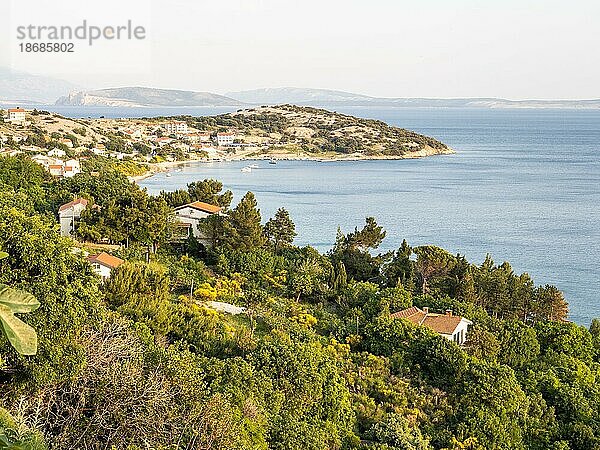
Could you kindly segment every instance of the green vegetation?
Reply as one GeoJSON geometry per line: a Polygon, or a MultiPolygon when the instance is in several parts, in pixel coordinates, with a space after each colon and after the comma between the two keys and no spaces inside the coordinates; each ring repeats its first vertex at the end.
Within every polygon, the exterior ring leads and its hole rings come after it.
{"type": "Polygon", "coordinates": [[[20,354],[7,337],[0,334],[0,449],[299,449],[319,450],[600,449],[600,321],[595,320],[589,330],[566,321],[567,305],[562,293],[553,286],[537,286],[527,274],[515,274],[508,263],[496,264],[489,256],[479,265],[434,246],[411,247],[405,240],[395,252],[375,253],[384,239],[391,239],[372,217],[350,232],[338,231],[335,246],[326,254],[294,245],[295,227],[289,213],[282,208],[264,224],[255,198],[250,192],[232,206],[232,194],[214,179],[192,183],[187,189],[154,197],[132,184],[113,166],[100,167],[96,175],[81,173],[70,179],[52,180],[26,159],[0,157],[0,284],[31,294],[39,301],[39,308],[26,313],[26,321],[38,334],[37,354],[20,354]],[[55,213],[59,205],[81,195],[90,201],[77,230],[80,236],[95,242],[121,244],[114,254],[126,260],[102,283],[73,240],[59,236],[55,213]],[[449,309],[474,323],[463,347],[423,327],[389,314],[413,305],[439,312],[449,309]],[[222,205],[226,214],[211,216],[202,226],[213,247],[207,248],[195,240],[173,240],[172,208],[192,200],[222,205]],[[246,308],[244,314],[232,315],[211,308],[212,300],[246,308]]]}
{"type": "Polygon", "coordinates": [[[243,137],[241,142],[262,142],[274,146],[282,146],[292,150],[298,150],[314,153],[332,152],[342,154],[360,153],[369,156],[381,155],[398,157],[423,150],[429,151],[433,154],[448,151],[448,147],[435,139],[404,129],[390,126],[380,120],[364,119],[316,108],[287,105],[282,105],[240,111],[233,113],[209,117],[179,117],[188,121],[189,125],[199,129],[213,132],[235,130],[238,135],[243,137]]]}

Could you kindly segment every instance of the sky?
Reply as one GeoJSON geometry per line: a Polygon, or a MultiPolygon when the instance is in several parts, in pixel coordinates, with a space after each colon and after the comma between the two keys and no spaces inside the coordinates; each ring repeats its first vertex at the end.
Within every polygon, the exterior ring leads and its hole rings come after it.
{"type": "Polygon", "coordinates": [[[382,97],[496,97],[512,99],[577,99],[600,98],[600,60],[597,56],[600,45],[600,2],[584,0],[561,1],[549,0],[359,0],[145,0],[104,0],[97,2],[66,0],[3,0],[0,9],[0,66],[67,80],[85,88],[144,86],[225,93],[231,91],[269,87],[304,87],[334,89],[382,97]],[[144,26],[145,39],[97,40],[91,46],[85,41],[74,42],[74,53],[21,53],[19,45],[41,41],[18,39],[17,26],[80,26],[83,20],[100,27],[123,25],[130,19],[135,26],[144,26]]]}

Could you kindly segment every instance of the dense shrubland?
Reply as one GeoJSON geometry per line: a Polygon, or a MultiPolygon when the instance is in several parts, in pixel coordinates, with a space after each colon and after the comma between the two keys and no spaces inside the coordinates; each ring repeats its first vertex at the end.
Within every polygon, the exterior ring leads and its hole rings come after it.
{"type": "Polygon", "coordinates": [[[208,117],[180,117],[194,127],[212,132],[234,130],[240,135],[254,135],[267,136],[272,144],[279,145],[294,143],[298,144],[302,150],[314,153],[331,152],[345,154],[362,153],[368,155],[400,156],[420,150],[439,152],[449,149],[446,145],[433,138],[416,133],[412,131],[391,126],[378,120],[360,118],[316,108],[291,105],[280,105],[271,107],[265,107],[208,117]]]}
{"type": "Polygon", "coordinates": [[[20,356],[3,335],[0,339],[0,448],[55,449],[481,449],[600,449],[600,392],[599,386],[600,322],[594,321],[589,329],[565,321],[568,304],[554,286],[536,286],[528,274],[515,274],[508,263],[496,264],[489,256],[479,265],[434,246],[412,247],[404,240],[394,252],[376,254],[386,232],[370,217],[362,228],[338,232],[335,246],[326,254],[293,245],[295,227],[285,208],[264,222],[251,192],[232,207],[232,195],[213,180],[194,183],[188,189],[152,197],[107,166],[96,176],[82,174],[67,180],[50,180],[36,165],[20,159],[0,158],[0,249],[9,256],[0,261],[0,283],[33,293],[41,305],[25,318],[38,332],[39,346],[36,356],[20,356]],[[76,195],[84,196],[102,208],[89,210],[82,218],[80,237],[123,244],[117,254],[127,261],[102,285],[72,240],[59,236],[54,213],[59,205],[76,195]],[[194,199],[223,205],[229,214],[204,223],[216,246],[208,250],[193,240],[170,246],[171,208],[194,199]],[[473,321],[472,333],[464,347],[389,314],[412,305],[425,306],[437,311],[449,309],[473,321]],[[233,316],[207,308],[206,301],[222,301],[247,308],[246,314],[233,316]]]}

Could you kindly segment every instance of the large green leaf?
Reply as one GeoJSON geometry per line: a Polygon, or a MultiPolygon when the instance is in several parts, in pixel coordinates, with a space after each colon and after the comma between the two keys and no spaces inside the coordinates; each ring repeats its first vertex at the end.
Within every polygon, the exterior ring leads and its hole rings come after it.
{"type": "Polygon", "coordinates": [[[34,355],[37,351],[37,335],[35,329],[25,323],[16,317],[13,313],[27,313],[35,310],[41,305],[33,295],[23,291],[16,290],[0,284],[0,322],[6,336],[17,352],[24,355],[34,355]]]}
{"type": "Polygon", "coordinates": [[[25,313],[35,311],[40,305],[39,301],[31,294],[26,292],[11,288],[0,283],[0,305],[6,306],[13,313],[25,313]]]}
{"type": "Polygon", "coordinates": [[[9,255],[5,252],[0,251],[0,260],[1,260],[8,257],[9,255]]]}

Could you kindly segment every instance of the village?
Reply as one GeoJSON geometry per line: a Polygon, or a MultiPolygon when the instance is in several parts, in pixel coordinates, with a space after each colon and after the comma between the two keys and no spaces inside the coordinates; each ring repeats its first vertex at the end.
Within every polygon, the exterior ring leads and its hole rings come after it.
{"type": "Polygon", "coordinates": [[[57,114],[41,111],[12,108],[0,113],[0,154],[12,156],[24,153],[55,177],[72,177],[82,171],[82,162],[91,158],[98,157],[137,163],[140,169],[134,173],[126,173],[132,178],[147,176],[171,164],[184,161],[221,161],[235,158],[240,149],[244,155],[268,148],[269,141],[247,143],[233,130],[209,131],[192,128],[184,120],[104,119],[67,119],[57,114]]]}

